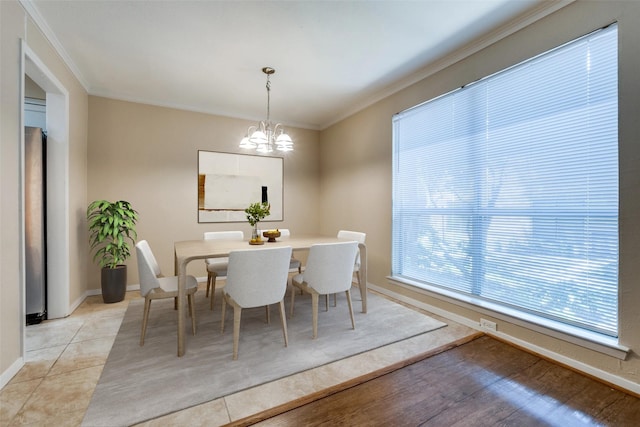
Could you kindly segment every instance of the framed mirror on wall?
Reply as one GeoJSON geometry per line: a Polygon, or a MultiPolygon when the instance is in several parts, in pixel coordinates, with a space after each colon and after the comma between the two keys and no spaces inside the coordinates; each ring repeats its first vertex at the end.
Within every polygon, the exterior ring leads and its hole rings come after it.
{"type": "Polygon", "coordinates": [[[262,221],[283,221],[283,167],[284,159],[279,157],[267,157],[255,155],[228,153],[198,150],[198,223],[233,222],[247,222],[244,211],[251,203],[267,201],[271,205],[270,214],[262,221]]]}

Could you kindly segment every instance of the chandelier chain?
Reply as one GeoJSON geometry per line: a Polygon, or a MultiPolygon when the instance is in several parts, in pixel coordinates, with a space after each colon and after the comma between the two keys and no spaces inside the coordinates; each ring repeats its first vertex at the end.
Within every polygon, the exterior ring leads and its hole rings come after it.
{"type": "Polygon", "coordinates": [[[266,84],[267,94],[267,122],[270,122],[270,96],[271,84],[269,78],[270,74],[267,74],[267,80],[266,84]]]}

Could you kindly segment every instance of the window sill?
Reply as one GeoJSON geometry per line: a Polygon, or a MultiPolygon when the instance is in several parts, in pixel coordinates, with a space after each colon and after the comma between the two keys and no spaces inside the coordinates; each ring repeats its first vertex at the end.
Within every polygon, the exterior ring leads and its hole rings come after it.
{"type": "MultiPolygon", "coordinates": [[[[628,347],[621,345],[616,338],[606,336],[527,313],[521,312],[498,304],[485,301],[474,297],[396,276],[388,276],[387,280],[391,283],[452,304],[484,314],[527,329],[614,357],[621,360],[625,360],[630,351],[628,347]]],[[[479,328],[477,324],[472,325],[479,328]]]]}

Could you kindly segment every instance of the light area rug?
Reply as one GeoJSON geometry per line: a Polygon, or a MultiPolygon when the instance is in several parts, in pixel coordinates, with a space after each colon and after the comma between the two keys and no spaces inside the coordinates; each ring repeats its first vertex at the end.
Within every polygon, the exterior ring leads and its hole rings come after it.
{"type": "MultiPolygon", "coordinates": [[[[287,318],[289,346],[285,348],[278,306],[270,306],[271,323],[267,325],[264,307],[243,310],[242,314],[238,360],[232,361],[233,309],[228,305],[224,335],[220,330],[222,296],[217,291],[214,312],[210,311],[203,292],[196,293],[197,334],[192,336],[190,318],[185,323],[187,330],[185,355],[177,358],[176,315],[172,300],[157,300],[153,302],[144,346],[139,346],[144,300],[131,300],[83,421],[83,426],[128,426],[203,403],[246,389],[440,328],[446,324],[373,293],[368,293],[368,314],[361,313],[361,304],[358,289],[352,291],[356,328],[352,331],[345,295],[339,295],[336,308],[330,301],[329,310],[325,312],[323,298],[320,304],[317,339],[312,340],[311,299],[309,295],[296,295],[294,318],[287,318]]],[[[287,293],[286,303],[288,316],[289,297],[287,293]]]]}

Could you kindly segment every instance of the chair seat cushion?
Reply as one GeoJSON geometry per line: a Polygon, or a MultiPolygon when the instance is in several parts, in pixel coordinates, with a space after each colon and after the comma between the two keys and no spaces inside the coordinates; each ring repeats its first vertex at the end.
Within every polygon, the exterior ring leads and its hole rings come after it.
{"type": "MultiPolygon", "coordinates": [[[[173,276],[171,277],[162,277],[158,278],[159,283],[161,288],[166,292],[176,292],[178,289],[178,276],[173,276]]],[[[197,288],[198,285],[195,277],[187,274],[186,289],[188,290],[193,288],[197,288]]]]}
{"type": "Polygon", "coordinates": [[[304,279],[303,274],[298,274],[294,276],[293,275],[292,281],[298,284],[302,284],[304,281],[304,279]]]}
{"type": "Polygon", "coordinates": [[[290,263],[289,269],[297,269],[301,266],[301,262],[295,258],[291,258],[290,263]]]}
{"type": "Polygon", "coordinates": [[[214,272],[221,276],[225,276],[228,267],[229,257],[222,257],[220,258],[210,258],[205,260],[208,272],[214,272]]]}

